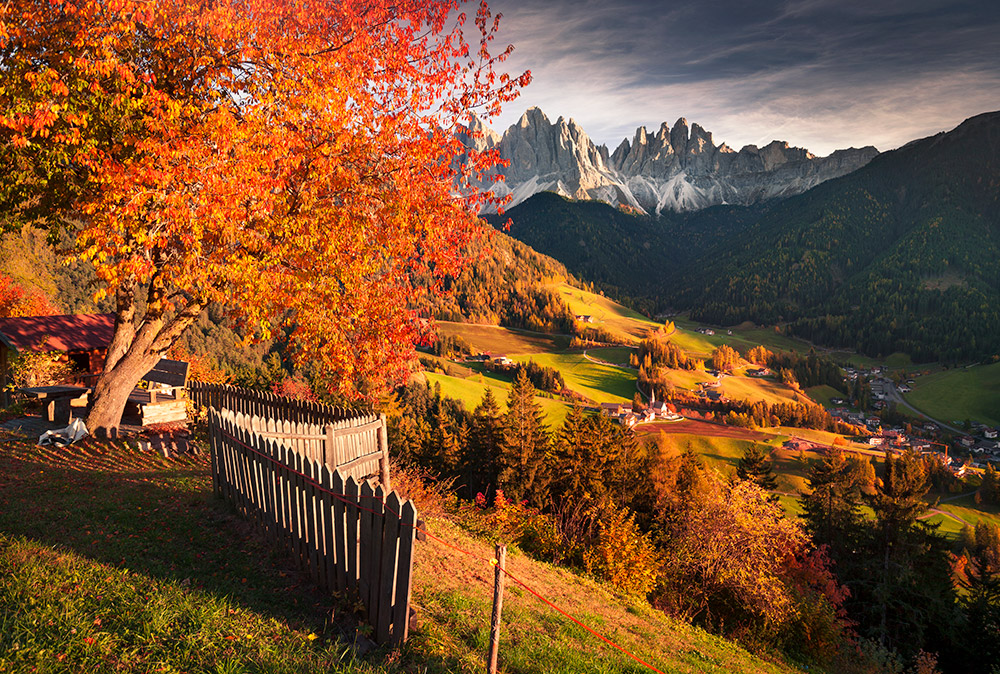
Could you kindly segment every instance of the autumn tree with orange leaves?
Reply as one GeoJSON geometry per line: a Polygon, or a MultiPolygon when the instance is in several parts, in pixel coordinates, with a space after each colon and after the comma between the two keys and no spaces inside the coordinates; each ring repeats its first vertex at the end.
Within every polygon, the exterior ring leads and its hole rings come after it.
{"type": "Polygon", "coordinates": [[[528,74],[512,77],[497,71],[511,47],[494,53],[491,44],[499,25],[483,2],[468,21],[457,0],[208,0],[19,0],[0,8],[0,143],[7,175],[0,179],[0,223],[33,221],[75,227],[78,255],[93,262],[104,289],[116,302],[116,329],[87,423],[100,434],[116,429],[130,389],[210,303],[222,302],[249,328],[263,334],[286,328],[298,359],[312,361],[331,391],[358,396],[400,379],[406,369],[419,323],[405,307],[418,291],[409,281],[413,272],[452,273],[462,263],[458,251],[478,232],[476,213],[492,196],[475,187],[499,158],[494,152],[467,152],[456,138],[476,113],[489,118],[528,81],[528,74]]]}

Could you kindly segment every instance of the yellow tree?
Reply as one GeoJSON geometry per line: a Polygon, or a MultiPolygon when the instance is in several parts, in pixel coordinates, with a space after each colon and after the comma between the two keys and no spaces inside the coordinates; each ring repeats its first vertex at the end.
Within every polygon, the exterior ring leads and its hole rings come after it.
{"type": "Polygon", "coordinates": [[[20,0],[0,8],[0,140],[8,173],[0,182],[0,222],[44,220],[75,228],[78,255],[93,261],[104,292],[115,299],[116,327],[88,421],[93,431],[109,432],[117,426],[130,389],[210,302],[222,302],[249,328],[263,334],[283,327],[298,357],[313,362],[332,391],[357,396],[397,379],[404,372],[419,323],[406,307],[416,291],[409,280],[415,271],[454,272],[461,261],[457,252],[477,231],[476,213],[490,197],[474,186],[498,160],[496,153],[467,152],[458,139],[476,113],[490,117],[529,79],[527,74],[512,78],[496,70],[511,49],[490,53],[498,22],[483,2],[468,22],[458,0],[115,0],[20,0]]]}

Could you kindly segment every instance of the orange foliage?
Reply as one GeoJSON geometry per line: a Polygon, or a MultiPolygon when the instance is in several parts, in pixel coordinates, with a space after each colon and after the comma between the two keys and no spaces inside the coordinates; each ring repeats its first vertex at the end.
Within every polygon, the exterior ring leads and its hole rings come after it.
{"type": "Polygon", "coordinates": [[[77,252],[94,263],[105,293],[115,296],[119,320],[106,373],[132,357],[137,360],[121,371],[140,370],[166,350],[209,302],[225,302],[251,330],[264,334],[287,325],[298,358],[312,361],[330,388],[344,394],[373,393],[405,375],[419,325],[406,305],[416,292],[409,279],[415,270],[453,273],[462,262],[457,251],[479,232],[477,211],[492,198],[475,185],[500,160],[495,151],[467,153],[456,138],[476,112],[490,118],[529,78],[497,72],[511,48],[490,53],[498,23],[483,2],[468,21],[459,1],[315,0],[119,0],[21,0],[0,14],[0,51],[5,83],[0,93],[0,142],[11,150],[9,181],[22,209],[38,203],[61,209],[37,214],[57,220],[68,212],[81,218],[77,252]]]}
{"type": "Polygon", "coordinates": [[[171,350],[170,355],[172,359],[189,362],[189,379],[210,384],[230,384],[234,381],[232,375],[220,369],[208,359],[203,356],[197,356],[181,345],[175,345],[171,350]]]}
{"type": "Polygon", "coordinates": [[[58,309],[53,305],[45,295],[37,291],[31,292],[26,290],[5,275],[0,274],[0,318],[30,316],[53,315],[59,313],[58,309]]]}
{"type": "Polygon", "coordinates": [[[273,384],[271,388],[273,394],[297,400],[309,402],[317,402],[318,398],[306,381],[296,377],[287,377],[280,382],[273,384]]]}

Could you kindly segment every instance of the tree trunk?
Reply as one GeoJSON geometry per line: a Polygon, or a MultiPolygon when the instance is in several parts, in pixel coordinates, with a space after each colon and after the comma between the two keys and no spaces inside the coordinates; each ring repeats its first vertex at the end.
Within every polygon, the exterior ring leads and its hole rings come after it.
{"type": "Polygon", "coordinates": [[[116,437],[129,396],[138,382],[160,359],[161,353],[130,353],[120,359],[113,367],[102,374],[95,388],[94,401],[87,419],[88,431],[98,438],[107,439],[116,437]]]}
{"type": "Polygon", "coordinates": [[[116,437],[129,396],[140,379],[151,369],[198,316],[207,304],[203,299],[188,298],[182,307],[168,319],[164,316],[167,305],[167,292],[159,275],[154,275],[146,288],[146,302],[144,315],[138,316],[136,300],[137,287],[135,283],[124,283],[116,292],[116,312],[115,331],[106,355],[105,368],[95,388],[93,403],[87,419],[88,431],[99,439],[108,439],[116,437]]]}

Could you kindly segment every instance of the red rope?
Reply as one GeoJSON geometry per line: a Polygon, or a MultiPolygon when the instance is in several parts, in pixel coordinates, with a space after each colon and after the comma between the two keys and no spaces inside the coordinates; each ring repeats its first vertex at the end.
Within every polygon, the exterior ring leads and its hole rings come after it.
{"type": "Polygon", "coordinates": [[[548,606],[584,629],[601,640],[606,644],[618,650],[640,664],[659,674],[665,674],[663,671],[648,663],[618,644],[602,635],[556,605],[534,589],[516,577],[504,568],[503,572],[511,579],[548,606]]]}
{"type": "MultiPolygon", "coordinates": [[[[549,607],[573,622],[611,647],[619,651],[638,663],[658,674],[666,674],[661,670],[646,662],[631,652],[599,633],[556,605],[537,591],[503,568],[503,573],[549,607]]],[[[349,505],[376,515],[385,515],[383,513],[367,508],[351,501],[349,495],[336,493],[328,489],[310,477],[274,459],[222,430],[224,436],[245,448],[275,464],[284,468],[301,477],[323,492],[329,494],[349,505]]],[[[496,559],[489,559],[459,547],[446,541],[415,525],[401,522],[437,542],[460,553],[494,566],[498,563],[496,559]]],[[[384,509],[401,519],[401,515],[383,504],[384,509]]],[[[365,498],[379,498],[373,495],[365,498]]]]}

